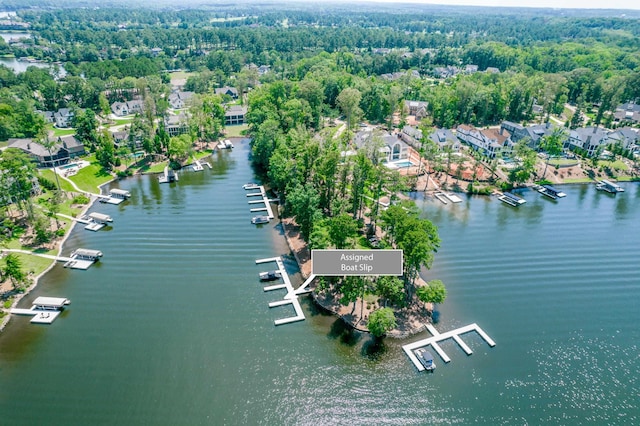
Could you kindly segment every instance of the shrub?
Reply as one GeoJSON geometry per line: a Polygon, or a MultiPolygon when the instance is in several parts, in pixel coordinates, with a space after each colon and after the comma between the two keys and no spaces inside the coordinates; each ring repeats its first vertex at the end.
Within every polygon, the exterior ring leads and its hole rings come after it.
{"type": "Polygon", "coordinates": [[[72,200],[72,204],[88,204],[90,201],[89,197],[88,197],[85,195],[76,195],[72,200]]]}
{"type": "Polygon", "coordinates": [[[49,191],[53,191],[57,188],[56,184],[50,180],[42,176],[38,176],[37,179],[40,186],[45,189],[49,191]]]}

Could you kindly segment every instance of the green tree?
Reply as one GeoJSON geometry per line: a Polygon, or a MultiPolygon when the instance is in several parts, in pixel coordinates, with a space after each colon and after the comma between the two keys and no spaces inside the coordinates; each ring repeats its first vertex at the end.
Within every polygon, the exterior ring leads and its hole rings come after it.
{"type": "Polygon", "coordinates": [[[98,141],[98,132],[97,134],[98,123],[94,113],[91,109],[86,109],[82,112],[78,112],[74,119],[74,126],[76,129],[76,138],[84,144],[89,147],[92,152],[96,149],[98,141]]]}
{"type": "Polygon", "coordinates": [[[16,254],[12,253],[5,257],[5,264],[4,273],[10,280],[14,289],[20,284],[24,282],[26,278],[26,275],[22,269],[22,265],[19,257],[16,254]]]}
{"type": "Polygon", "coordinates": [[[169,141],[168,151],[167,153],[170,160],[179,163],[184,160],[188,158],[191,152],[192,142],[189,135],[183,134],[175,137],[171,137],[169,141]]]}
{"type": "Polygon", "coordinates": [[[107,170],[111,170],[113,166],[116,162],[115,150],[115,146],[112,135],[106,129],[98,135],[97,141],[96,154],[96,158],[99,163],[103,168],[107,170]]]}
{"type": "Polygon", "coordinates": [[[376,294],[383,298],[386,308],[387,301],[395,305],[401,305],[405,297],[404,288],[404,284],[400,278],[392,276],[381,276],[376,279],[375,284],[376,294]]]}
{"type": "Polygon", "coordinates": [[[299,225],[301,234],[304,240],[308,242],[309,238],[313,231],[314,223],[322,216],[319,207],[319,196],[316,190],[310,185],[298,185],[289,191],[286,202],[288,209],[294,216],[297,224],[299,225]]]}
{"type": "Polygon", "coordinates": [[[358,227],[358,223],[353,218],[353,217],[347,214],[340,214],[340,215],[330,218],[328,222],[330,242],[334,245],[336,249],[343,249],[352,247],[354,245],[349,241],[357,235],[358,227]]]}
{"type": "Polygon", "coordinates": [[[368,324],[368,328],[372,335],[376,337],[381,337],[393,329],[397,326],[395,315],[392,309],[386,307],[374,311],[369,315],[368,324]]]}
{"type": "Polygon", "coordinates": [[[433,280],[428,282],[426,286],[419,287],[417,291],[417,296],[422,302],[429,303],[439,304],[443,303],[446,298],[447,294],[446,289],[444,285],[441,280],[433,280]]]}
{"type": "Polygon", "coordinates": [[[566,133],[562,127],[558,127],[553,130],[551,134],[543,137],[540,141],[540,148],[548,154],[547,162],[545,160],[545,168],[543,174],[543,178],[545,178],[549,160],[550,158],[555,157],[561,154],[563,149],[563,144],[566,137],[566,133]]]}
{"type": "Polygon", "coordinates": [[[347,118],[347,130],[350,130],[352,127],[354,119],[360,115],[361,111],[359,107],[361,99],[361,94],[359,90],[354,88],[345,88],[338,96],[336,100],[339,107],[343,113],[347,118]]]}

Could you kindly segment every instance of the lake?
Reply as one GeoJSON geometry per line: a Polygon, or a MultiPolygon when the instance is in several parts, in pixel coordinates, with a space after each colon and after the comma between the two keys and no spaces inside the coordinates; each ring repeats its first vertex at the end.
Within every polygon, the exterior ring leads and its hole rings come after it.
{"type": "Polygon", "coordinates": [[[345,328],[340,320],[317,309],[306,296],[301,299],[307,320],[277,327],[272,322],[294,313],[291,307],[268,308],[268,303],[280,299],[285,292],[264,292],[257,273],[270,267],[255,265],[255,259],[283,255],[294,284],[302,282],[277,225],[253,226],[243,184],[255,179],[248,162],[249,145],[245,140],[232,151],[213,154],[213,170],[181,173],[178,183],[161,185],[154,176],[137,176],[113,184],[132,192],[131,200],[118,206],[98,204],[91,209],[114,217],[112,229],[93,233],[77,228],[69,238],[64,253],[80,246],[104,251],[102,262],[87,271],[72,271],[56,266],[23,304],[40,295],[67,297],[73,302],[52,326],[32,326],[26,317],[15,317],[0,335],[0,412],[6,425],[54,424],[205,424],[431,424],[435,423],[526,424],[638,424],[640,420],[639,396],[640,288],[637,265],[640,254],[640,187],[637,183],[623,184],[626,192],[614,196],[596,191],[594,185],[562,187],[569,196],[554,203],[531,190],[521,194],[529,201],[517,210],[489,197],[464,197],[464,203],[447,205],[415,195],[423,214],[437,224],[443,242],[426,279],[442,278],[449,292],[435,327],[442,331],[476,322],[498,343],[493,349],[475,334],[462,336],[475,353],[467,357],[452,340],[440,344],[452,359],[447,365],[437,356],[435,374],[418,373],[401,350],[401,345],[429,336],[425,333],[402,341],[386,339],[382,344],[345,328]]]}

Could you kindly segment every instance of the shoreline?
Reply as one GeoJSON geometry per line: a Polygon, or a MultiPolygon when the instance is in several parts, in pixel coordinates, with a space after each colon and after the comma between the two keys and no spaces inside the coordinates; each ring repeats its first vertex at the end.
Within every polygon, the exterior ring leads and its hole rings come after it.
{"type": "MultiPolygon", "coordinates": [[[[33,278],[33,283],[22,293],[15,296],[12,304],[7,310],[7,315],[2,320],[0,324],[0,332],[2,332],[9,323],[12,315],[10,312],[11,309],[16,308],[18,303],[26,296],[36,289],[39,283],[40,279],[56,265],[57,260],[52,260],[51,264],[48,267],[33,278]]],[[[67,240],[79,222],[73,221],[73,224],[58,243],[56,243],[58,249],[56,256],[60,256],[67,240]]],[[[92,195],[89,202],[77,215],[84,215],[94,204],[99,198],[92,195]]],[[[107,182],[106,182],[99,186],[100,194],[102,194],[102,187],[113,182],[119,178],[115,177],[107,182]]]]}
{"type": "MultiPolygon", "coordinates": [[[[414,297],[410,308],[404,308],[396,311],[397,328],[386,333],[386,337],[402,339],[418,334],[426,330],[426,323],[432,323],[431,316],[433,309],[433,305],[420,302],[414,297]]],[[[315,291],[316,285],[314,280],[309,286],[313,300],[316,305],[340,319],[347,325],[357,331],[370,334],[368,328],[359,326],[364,318],[359,318],[358,313],[362,302],[355,302],[356,306],[352,309],[349,305],[343,306],[331,294],[320,294],[315,291]]],[[[307,244],[300,239],[298,232],[291,218],[285,218],[279,217],[280,222],[286,242],[298,266],[303,279],[306,280],[311,274],[310,252],[307,244]]],[[[424,280],[420,275],[419,280],[424,284],[424,280]]]]}

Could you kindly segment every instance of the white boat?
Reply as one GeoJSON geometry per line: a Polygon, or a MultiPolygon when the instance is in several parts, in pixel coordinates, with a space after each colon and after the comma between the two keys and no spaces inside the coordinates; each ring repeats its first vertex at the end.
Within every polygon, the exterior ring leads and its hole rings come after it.
{"type": "Polygon", "coordinates": [[[251,182],[243,185],[243,189],[248,190],[255,189],[259,188],[259,185],[255,183],[251,183],[251,182]]]}
{"type": "Polygon", "coordinates": [[[267,271],[259,273],[259,277],[261,281],[271,281],[276,280],[282,277],[282,273],[278,270],[273,270],[271,271],[267,271]]]}
{"type": "Polygon", "coordinates": [[[251,223],[254,224],[260,224],[269,223],[270,219],[269,216],[265,216],[264,215],[260,216],[256,216],[251,219],[251,223]]]}
{"type": "Polygon", "coordinates": [[[433,355],[425,349],[421,348],[414,351],[417,358],[427,371],[433,371],[437,368],[433,360],[433,355]]]}
{"type": "Polygon", "coordinates": [[[552,199],[557,200],[555,199],[566,197],[566,194],[555,188],[549,185],[542,185],[536,190],[542,194],[552,199]]]}
{"type": "Polygon", "coordinates": [[[615,183],[607,180],[602,180],[596,184],[596,189],[599,190],[603,190],[611,193],[624,192],[624,188],[623,188],[615,183]]]}

